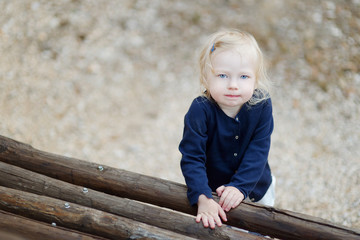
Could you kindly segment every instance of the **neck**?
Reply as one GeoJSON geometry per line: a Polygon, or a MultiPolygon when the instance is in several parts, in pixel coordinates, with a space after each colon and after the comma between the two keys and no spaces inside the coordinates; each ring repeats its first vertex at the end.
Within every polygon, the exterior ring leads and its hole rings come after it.
{"type": "Polygon", "coordinates": [[[219,106],[221,109],[228,117],[235,118],[235,117],[239,112],[242,106],[241,104],[241,106],[231,107],[223,106],[219,105],[219,106]]]}

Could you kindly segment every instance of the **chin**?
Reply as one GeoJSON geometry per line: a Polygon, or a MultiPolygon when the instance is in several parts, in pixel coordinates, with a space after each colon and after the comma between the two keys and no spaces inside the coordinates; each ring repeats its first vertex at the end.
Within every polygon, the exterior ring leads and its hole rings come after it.
{"type": "Polygon", "coordinates": [[[228,107],[240,107],[244,104],[242,103],[230,103],[226,104],[228,107]]]}

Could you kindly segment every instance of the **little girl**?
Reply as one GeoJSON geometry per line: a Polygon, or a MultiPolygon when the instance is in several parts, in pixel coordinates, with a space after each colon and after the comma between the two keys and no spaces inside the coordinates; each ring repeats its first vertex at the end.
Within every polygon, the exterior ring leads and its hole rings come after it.
{"type": "Polygon", "coordinates": [[[181,167],[188,189],[187,195],[191,205],[198,204],[197,222],[201,221],[205,227],[215,228],[215,224],[221,227],[222,221],[227,221],[225,212],[236,207],[247,197],[252,201],[272,206],[274,202],[274,180],[268,162],[268,156],[270,145],[270,137],[273,129],[272,105],[268,91],[269,82],[266,72],[263,55],[256,41],[252,35],[246,32],[232,30],[218,32],[210,36],[200,54],[200,81],[205,89],[203,96],[197,97],[192,103],[189,110],[185,116],[183,138],[178,148],[182,154],[181,167]],[[220,198],[218,203],[213,200],[212,195],[213,190],[220,198]]]}

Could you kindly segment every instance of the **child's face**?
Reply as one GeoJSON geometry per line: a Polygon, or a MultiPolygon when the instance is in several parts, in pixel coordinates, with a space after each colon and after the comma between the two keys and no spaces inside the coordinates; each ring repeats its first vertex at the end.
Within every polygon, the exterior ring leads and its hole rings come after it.
{"type": "Polygon", "coordinates": [[[212,58],[213,73],[210,69],[207,75],[207,89],[212,97],[224,111],[229,110],[232,112],[240,110],[241,106],[249,100],[252,96],[255,88],[256,78],[256,58],[251,52],[246,50],[240,54],[237,51],[233,50],[214,51],[212,58]]]}

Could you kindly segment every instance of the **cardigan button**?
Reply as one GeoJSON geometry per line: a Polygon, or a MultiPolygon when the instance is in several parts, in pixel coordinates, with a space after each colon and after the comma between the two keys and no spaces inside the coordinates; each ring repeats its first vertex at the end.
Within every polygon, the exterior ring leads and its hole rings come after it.
{"type": "Polygon", "coordinates": [[[237,157],[238,154],[236,153],[234,153],[234,157],[237,157]]]}
{"type": "Polygon", "coordinates": [[[235,136],[236,141],[238,138],[239,140],[239,136],[235,136]]]}

